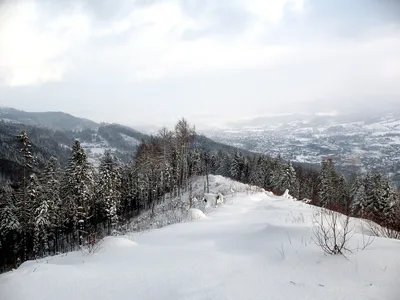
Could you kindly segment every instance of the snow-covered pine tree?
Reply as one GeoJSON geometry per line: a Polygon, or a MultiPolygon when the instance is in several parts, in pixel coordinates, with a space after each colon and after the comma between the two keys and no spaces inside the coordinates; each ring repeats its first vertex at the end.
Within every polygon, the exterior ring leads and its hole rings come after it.
{"type": "Polygon", "coordinates": [[[75,141],[72,148],[72,154],[65,175],[63,190],[62,192],[64,201],[67,208],[69,225],[73,228],[74,239],[78,239],[79,246],[83,244],[91,216],[92,211],[93,183],[93,168],[89,163],[86,154],[79,141],[75,141]]]}
{"type": "Polygon", "coordinates": [[[250,163],[250,169],[249,180],[250,184],[264,188],[264,182],[265,176],[264,172],[265,170],[264,165],[264,161],[262,156],[257,156],[259,157],[254,157],[252,161],[250,163]]]}
{"type": "Polygon", "coordinates": [[[109,151],[106,151],[104,156],[101,160],[99,168],[98,181],[98,189],[97,200],[99,203],[101,208],[103,208],[107,219],[108,227],[108,234],[112,233],[112,231],[116,230],[119,218],[118,212],[120,207],[121,193],[120,191],[121,187],[121,175],[120,175],[118,163],[115,157],[113,157],[109,151]]]}
{"type": "Polygon", "coordinates": [[[5,185],[0,187],[0,268],[7,265],[15,265],[19,259],[18,252],[18,244],[20,237],[21,227],[18,218],[18,213],[17,208],[15,205],[15,194],[13,190],[7,182],[5,185]]]}
{"type": "Polygon", "coordinates": [[[8,234],[13,232],[16,233],[21,231],[21,226],[19,221],[17,208],[15,204],[15,198],[16,196],[12,188],[7,184],[0,188],[0,236],[5,238],[8,234]]]}
{"type": "Polygon", "coordinates": [[[368,218],[380,223],[384,222],[385,220],[384,212],[390,204],[389,203],[391,195],[390,188],[387,178],[385,178],[380,174],[367,175],[365,183],[365,192],[366,196],[365,201],[365,213],[368,218]]]}
{"type": "Polygon", "coordinates": [[[350,189],[351,207],[351,214],[357,216],[363,217],[364,215],[364,210],[366,205],[365,202],[366,198],[365,187],[365,178],[360,175],[357,175],[350,189]]]}
{"type": "Polygon", "coordinates": [[[293,197],[297,198],[299,197],[299,193],[300,187],[299,181],[297,178],[296,170],[294,168],[291,161],[290,163],[290,160],[286,167],[286,176],[287,187],[284,189],[288,189],[293,197]]]}
{"type": "Polygon", "coordinates": [[[277,193],[282,193],[286,190],[282,187],[282,183],[284,182],[284,179],[286,171],[286,164],[279,154],[278,156],[274,161],[270,170],[270,180],[269,184],[273,191],[277,193]]]}
{"type": "Polygon", "coordinates": [[[217,155],[216,162],[216,174],[221,175],[226,177],[230,177],[230,170],[232,162],[232,158],[230,154],[222,151],[219,151],[217,155]]]}
{"type": "Polygon", "coordinates": [[[17,137],[18,140],[21,146],[20,150],[21,156],[22,171],[21,178],[20,186],[19,190],[17,194],[17,202],[16,204],[19,215],[19,220],[21,228],[22,234],[22,261],[26,261],[28,257],[28,233],[31,229],[29,222],[29,208],[28,197],[27,192],[28,180],[27,181],[29,171],[32,169],[34,161],[33,155],[31,151],[31,144],[28,136],[26,131],[22,131],[17,137]]]}
{"type": "Polygon", "coordinates": [[[29,214],[28,223],[30,229],[28,232],[32,235],[33,239],[33,253],[37,258],[39,254],[39,250],[45,248],[45,243],[47,246],[47,225],[48,219],[47,215],[48,207],[47,205],[43,205],[42,200],[42,192],[43,190],[39,179],[36,174],[32,174],[29,179],[29,183],[27,188],[28,204],[28,210],[29,214]]]}
{"type": "Polygon", "coordinates": [[[334,205],[336,210],[346,214],[347,216],[350,212],[349,189],[346,181],[343,175],[344,174],[336,173],[335,179],[334,182],[335,190],[334,188],[335,193],[334,198],[334,205]]]}
{"type": "Polygon", "coordinates": [[[322,161],[322,166],[319,178],[320,182],[318,196],[322,207],[327,207],[335,203],[336,203],[336,197],[337,193],[336,188],[336,182],[337,176],[332,159],[326,159],[322,161]]]}
{"type": "Polygon", "coordinates": [[[64,221],[64,216],[65,212],[63,209],[60,196],[60,174],[58,160],[52,156],[46,163],[43,173],[41,175],[40,180],[42,187],[41,205],[43,208],[47,207],[47,219],[44,223],[43,217],[38,215],[38,217],[42,219],[41,224],[48,223],[47,230],[45,234],[48,239],[53,241],[53,253],[60,251],[60,242],[64,221]]]}
{"type": "Polygon", "coordinates": [[[241,152],[237,151],[233,157],[233,158],[230,170],[230,177],[236,180],[240,181],[242,178],[243,173],[245,164],[245,160],[243,155],[241,152]]]}

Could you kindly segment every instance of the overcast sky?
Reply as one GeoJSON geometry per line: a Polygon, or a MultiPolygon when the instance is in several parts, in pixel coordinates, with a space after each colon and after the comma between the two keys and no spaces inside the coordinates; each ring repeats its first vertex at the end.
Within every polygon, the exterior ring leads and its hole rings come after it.
{"type": "Polygon", "coordinates": [[[0,105],[31,111],[62,111],[100,121],[130,124],[169,125],[182,116],[197,124],[217,124],[236,119],[260,116],[276,113],[301,111],[311,109],[328,111],[353,103],[372,101],[379,105],[384,98],[400,102],[400,0],[184,0],[104,0],[58,1],[50,0],[2,1],[0,5],[0,105]]]}

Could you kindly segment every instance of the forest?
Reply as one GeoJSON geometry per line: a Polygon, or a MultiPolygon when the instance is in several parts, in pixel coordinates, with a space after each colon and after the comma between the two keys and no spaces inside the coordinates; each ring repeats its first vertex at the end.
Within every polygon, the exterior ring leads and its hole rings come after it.
{"type": "Polygon", "coordinates": [[[221,175],[280,194],[288,190],[292,196],[313,205],[337,211],[350,216],[371,220],[385,227],[390,236],[399,238],[400,224],[400,199],[398,191],[393,187],[385,175],[376,173],[356,174],[350,178],[346,178],[336,170],[332,159],[324,159],[319,169],[293,164],[280,158],[247,152],[211,148],[203,136],[196,134],[195,128],[184,119],[178,122],[173,130],[163,129],[149,139],[143,140],[128,163],[123,163],[106,151],[98,168],[90,164],[87,156],[79,141],[74,141],[68,162],[65,167],[61,167],[59,162],[54,156],[47,160],[43,166],[37,167],[35,152],[25,131],[16,133],[15,140],[20,151],[15,153],[22,165],[15,169],[15,180],[10,180],[0,187],[0,272],[17,267],[25,261],[75,250],[93,244],[104,236],[122,234],[126,224],[145,211],[154,211],[155,206],[167,200],[166,194],[181,198],[189,192],[189,199],[181,199],[191,205],[191,179],[198,175],[205,178],[204,192],[208,192],[207,174],[221,175]]]}

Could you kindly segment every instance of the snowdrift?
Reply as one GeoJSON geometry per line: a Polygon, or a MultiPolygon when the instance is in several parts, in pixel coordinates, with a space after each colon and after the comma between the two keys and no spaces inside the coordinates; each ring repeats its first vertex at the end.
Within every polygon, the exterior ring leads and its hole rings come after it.
{"type": "Polygon", "coordinates": [[[190,208],[188,212],[188,220],[195,220],[202,219],[206,219],[207,217],[201,210],[194,208],[190,208]]]}
{"type": "MultiPolygon", "coordinates": [[[[210,193],[204,193],[204,187],[205,177],[197,177],[192,184],[192,208],[199,210],[206,215],[210,213],[217,206],[233,198],[236,193],[252,191],[265,191],[261,189],[237,182],[222,176],[217,176],[209,175],[209,187],[210,193]]],[[[141,215],[133,219],[127,231],[136,232],[140,232],[163,227],[174,224],[193,220],[191,213],[188,213],[189,209],[190,197],[189,192],[185,192],[179,197],[171,197],[168,195],[165,201],[155,207],[154,214],[150,211],[142,213],[141,215]]]]}

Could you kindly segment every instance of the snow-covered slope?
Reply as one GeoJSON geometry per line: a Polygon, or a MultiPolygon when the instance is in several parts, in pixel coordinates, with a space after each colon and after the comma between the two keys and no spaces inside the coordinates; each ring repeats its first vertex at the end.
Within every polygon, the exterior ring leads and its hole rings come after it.
{"type": "MultiPolygon", "coordinates": [[[[253,299],[312,299],[319,300],[348,299],[355,300],[375,299],[398,300],[400,293],[399,277],[400,271],[400,241],[376,238],[368,250],[355,252],[346,258],[342,256],[326,256],[312,241],[312,224],[311,217],[315,208],[286,197],[273,196],[269,193],[232,182],[221,177],[212,177],[213,189],[221,188],[227,195],[225,204],[208,212],[207,217],[137,234],[132,234],[122,237],[110,237],[105,239],[100,250],[95,254],[86,256],[78,252],[25,263],[17,270],[0,276],[0,298],[10,300],[38,299],[45,300],[83,299],[87,300],[118,299],[253,299]]],[[[356,233],[351,241],[352,247],[362,243],[362,234],[356,233]]]]}

